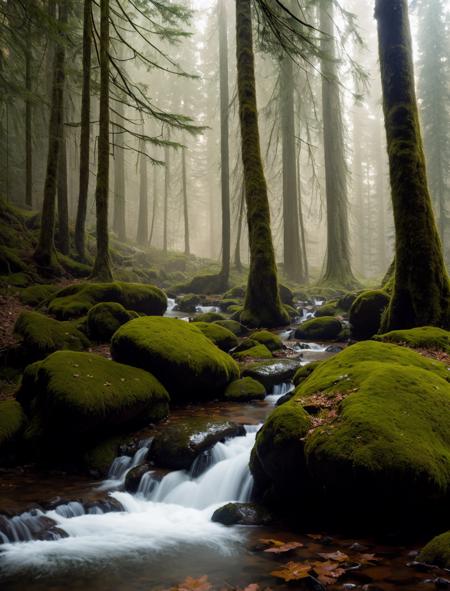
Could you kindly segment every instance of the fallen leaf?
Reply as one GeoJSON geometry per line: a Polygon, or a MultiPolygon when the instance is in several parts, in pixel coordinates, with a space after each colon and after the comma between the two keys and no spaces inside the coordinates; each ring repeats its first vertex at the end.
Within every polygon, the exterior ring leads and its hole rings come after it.
{"type": "Polygon", "coordinates": [[[338,551],[331,553],[318,553],[319,556],[325,560],[330,561],[338,562],[339,563],[344,562],[348,562],[350,559],[348,555],[338,550],[338,551]]]}
{"type": "Polygon", "coordinates": [[[259,591],[260,588],[258,584],[254,583],[250,584],[241,591],[259,591]]]}
{"type": "Polygon", "coordinates": [[[307,534],[308,537],[312,539],[317,541],[321,540],[323,536],[320,534],[307,534]]]}
{"type": "Polygon", "coordinates": [[[377,557],[373,554],[368,553],[364,553],[359,555],[355,556],[354,560],[362,565],[368,564],[379,561],[382,559],[378,557],[377,557]]]}
{"type": "Polygon", "coordinates": [[[311,565],[318,578],[319,582],[326,585],[335,583],[341,576],[345,574],[346,570],[342,568],[338,563],[330,561],[324,562],[315,562],[311,565]]]}
{"type": "Polygon", "coordinates": [[[272,575],[278,578],[282,579],[286,582],[304,579],[308,577],[312,569],[311,565],[304,563],[288,562],[290,563],[285,564],[283,568],[271,572],[272,575]]]}
{"type": "Polygon", "coordinates": [[[277,540],[266,540],[266,542],[277,542],[270,547],[264,550],[264,552],[269,553],[279,554],[288,552],[293,550],[304,546],[302,543],[293,541],[294,542],[290,542],[284,543],[277,540]]]}
{"type": "Polygon", "coordinates": [[[188,577],[181,583],[172,589],[171,591],[209,591],[212,587],[206,574],[201,577],[197,578],[188,577]]]}

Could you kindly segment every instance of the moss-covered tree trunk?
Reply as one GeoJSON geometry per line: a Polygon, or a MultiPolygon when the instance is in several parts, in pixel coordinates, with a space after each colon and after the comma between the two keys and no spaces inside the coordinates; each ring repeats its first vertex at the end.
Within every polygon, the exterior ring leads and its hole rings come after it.
{"type": "Polygon", "coordinates": [[[219,57],[220,79],[220,113],[221,135],[221,193],[222,215],[222,263],[221,274],[222,286],[225,291],[228,286],[230,267],[230,245],[231,241],[230,234],[230,193],[229,170],[229,91],[228,68],[228,44],[226,0],[219,0],[218,12],[219,26],[219,57]]]}
{"type": "Polygon", "coordinates": [[[389,160],[391,188],[396,235],[394,288],[391,301],[382,323],[382,331],[426,325],[449,327],[449,282],[443,259],[441,244],[435,222],[428,188],[425,162],[416,101],[411,38],[407,0],[376,0],[376,16],[378,23],[379,53],[383,94],[383,103],[389,160]]]}
{"type": "Polygon", "coordinates": [[[245,190],[243,186],[242,189],[239,204],[238,223],[236,241],[234,257],[234,264],[237,270],[240,271],[242,270],[241,255],[241,243],[242,229],[244,209],[245,199],[245,190]]]}
{"type": "Polygon", "coordinates": [[[85,258],[85,229],[89,184],[90,135],[90,97],[92,37],[91,22],[92,0],[84,0],[83,17],[83,44],[82,67],[82,85],[81,118],[80,159],[79,182],[79,192],[75,231],[75,246],[79,256],[83,259],[85,258]]]}
{"type": "Polygon", "coordinates": [[[138,220],[136,241],[140,245],[146,245],[148,238],[148,188],[147,165],[147,160],[145,142],[141,140],[140,145],[140,184],[139,199],[138,220]]]}
{"type": "Polygon", "coordinates": [[[236,42],[239,108],[242,148],[242,153],[250,251],[250,265],[244,309],[241,316],[242,322],[256,326],[264,326],[268,327],[288,324],[289,318],[281,303],[279,295],[276,264],[271,232],[269,207],[266,182],[262,164],[259,133],[256,94],[251,11],[251,0],[236,0],[236,42]]]}
{"type": "Polygon", "coordinates": [[[112,276],[109,249],[108,220],[109,173],[109,134],[110,130],[109,101],[109,0],[100,0],[100,102],[99,125],[97,181],[95,197],[96,201],[96,230],[97,250],[92,277],[102,281],[112,281],[112,276]]]}
{"type": "Polygon", "coordinates": [[[333,17],[333,0],[321,0],[320,7],[321,50],[323,56],[321,62],[322,84],[322,103],[326,190],[327,224],[327,249],[324,274],[321,282],[332,285],[347,288],[353,288],[357,283],[351,270],[348,219],[347,180],[343,128],[334,36],[333,17]]]}
{"type": "MultiPolygon", "coordinates": [[[[62,140],[63,124],[63,114],[65,71],[65,40],[61,31],[60,38],[53,53],[53,72],[51,106],[49,125],[49,142],[46,173],[39,239],[34,254],[34,259],[40,267],[56,270],[58,266],[56,257],[55,242],[55,226],[56,204],[57,177],[59,154],[62,140]]],[[[61,1],[58,5],[58,21],[62,29],[67,25],[67,1],[61,1]]]]}
{"type": "Polygon", "coordinates": [[[184,227],[184,254],[189,256],[190,252],[190,244],[189,221],[189,209],[188,198],[187,183],[186,160],[186,150],[183,146],[182,151],[182,183],[183,205],[184,227]]]}

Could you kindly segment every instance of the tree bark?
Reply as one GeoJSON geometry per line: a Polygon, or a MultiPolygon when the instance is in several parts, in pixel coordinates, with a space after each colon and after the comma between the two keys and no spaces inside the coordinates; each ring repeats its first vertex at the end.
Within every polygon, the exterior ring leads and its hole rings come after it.
{"type": "MultiPolygon", "coordinates": [[[[67,161],[66,142],[64,126],[64,121],[61,138],[61,143],[59,152],[58,169],[57,194],[58,212],[58,224],[57,241],[58,249],[66,256],[69,252],[70,243],[69,234],[69,221],[68,198],[68,182],[67,161]]],[[[64,117],[64,109],[63,111],[63,119],[64,117]]]]}
{"type": "Polygon", "coordinates": [[[190,255],[190,246],[189,223],[189,216],[187,184],[186,163],[186,158],[185,149],[183,146],[182,151],[182,180],[183,202],[184,224],[184,240],[185,244],[184,249],[184,255],[190,255]]]}
{"type": "Polygon", "coordinates": [[[348,211],[346,167],[340,94],[337,76],[335,44],[333,36],[333,4],[331,0],[321,0],[320,11],[321,48],[323,56],[321,61],[322,83],[322,101],[326,188],[327,226],[327,250],[324,274],[320,282],[349,289],[357,285],[351,269],[348,222],[348,211]]]}
{"type": "Polygon", "coordinates": [[[85,230],[89,184],[90,139],[90,86],[91,80],[90,76],[92,43],[91,17],[92,5],[92,0],[84,0],[83,25],[82,87],[81,118],[80,158],[79,181],[79,193],[75,231],[75,247],[81,259],[85,259],[85,230]]]}
{"type": "Polygon", "coordinates": [[[256,97],[251,8],[251,0],[236,0],[236,40],[239,110],[241,132],[242,152],[250,250],[250,265],[244,309],[241,315],[242,322],[249,325],[270,327],[288,324],[289,318],[280,301],[276,266],[270,224],[270,215],[266,182],[263,169],[261,156],[256,97]]]}
{"type": "Polygon", "coordinates": [[[383,102],[389,161],[391,189],[396,235],[394,288],[390,304],[383,318],[382,330],[407,329],[415,326],[434,325],[449,328],[449,311],[450,295],[448,275],[444,264],[441,245],[433,213],[429,190],[415,93],[411,38],[407,0],[376,0],[376,16],[378,23],[379,54],[383,95],[383,102]]]}
{"type": "Polygon", "coordinates": [[[139,207],[138,218],[137,235],[136,240],[138,244],[142,246],[147,244],[148,238],[148,188],[147,165],[147,160],[145,142],[141,140],[140,145],[140,150],[141,154],[139,155],[140,161],[140,184],[139,207]]]}
{"type": "Polygon", "coordinates": [[[109,133],[110,129],[109,110],[109,0],[100,0],[100,105],[98,151],[98,163],[96,193],[96,212],[97,250],[92,277],[104,281],[112,281],[112,276],[109,249],[108,220],[109,167],[109,133]]]}
{"type": "Polygon", "coordinates": [[[156,218],[156,214],[158,210],[158,202],[157,193],[158,189],[157,174],[156,168],[157,167],[153,166],[153,196],[152,217],[150,231],[148,243],[150,247],[152,244],[154,232],[156,218]]]}
{"type": "Polygon", "coordinates": [[[167,254],[168,246],[168,206],[170,187],[170,150],[168,146],[166,146],[164,151],[165,153],[165,168],[164,191],[164,206],[163,229],[163,252],[167,254]]]}
{"type": "Polygon", "coordinates": [[[237,270],[240,271],[242,270],[241,254],[241,245],[242,227],[244,210],[245,196],[245,189],[243,185],[242,188],[239,204],[238,224],[236,242],[235,248],[234,263],[237,270]]]}
{"type": "MultiPolygon", "coordinates": [[[[126,224],[125,211],[126,207],[125,196],[125,157],[123,136],[124,132],[120,127],[114,126],[115,131],[114,140],[116,156],[114,160],[114,200],[113,223],[113,229],[120,241],[125,243],[126,239],[126,224]]],[[[120,100],[117,104],[118,117],[117,122],[123,126],[124,105],[120,100]]]]}
{"type": "MultiPolygon", "coordinates": [[[[31,40],[29,39],[25,49],[25,85],[26,89],[25,112],[25,149],[26,171],[25,194],[25,204],[32,209],[33,201],[32,195],[33,179],[33,159],[32,136],[32,101],[31,97],[32,91],[32,77],[31,73],[32,67],[32,53],[31,40]]],[[[31,34],[31,18],[28,16],[27,32],[29,38],[31,34]]]]}

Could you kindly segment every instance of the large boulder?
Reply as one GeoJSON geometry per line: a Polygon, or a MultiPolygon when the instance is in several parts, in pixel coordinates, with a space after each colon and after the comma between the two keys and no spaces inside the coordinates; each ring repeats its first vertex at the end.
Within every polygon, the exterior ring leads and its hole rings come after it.
{"type": "Polygon", "coordinates": [[[248,348],[233,352],[233,357],[238,360],[244,360],[248,358],[263,359],[269,359],[273,357],[272,353],[265,345],[261,344],[256,344],[248,348]]]}
{"type": "Polygon", "coordinates": [[[252,400],[263,400],[266,395],[266,389],[261,383],[250,377],[244,377],[232,382],[227,388],[225,392],[225,399],[236,402],[246,402],[252,400]]]}
{"type": "Polygon", "coordinates": [[[127,310],[120,304],[116,302],[104,302],[94,305],[89,311],[87,318],[87,324],[89,336],[95,341],[104,342],[109,342],[113,335],[122,325],[139,316],[136,312],[127,310]]]}
{"type": "Polygon", "coordinates": [[[243,325],[236,321],[231,319],[229,320],[218,320],[213,322],[214,325],[218,325],[223,327],[227,329],[237,336],[242,336],[246,334],[248,330],[243,325]]]}
{"type": "Polygon", "coordinates": [[[430,541],[421,551],[418,557],[418,561],[431,564],[447,569],[450,569],[450,531],[437,536],[430,541]]]}
{"type": "Polygon", "coordinates": [[[43,359],[52,353],[58,350],[66,350],[81,351],[87,348],[90,343],[86,336],[70,321],[59,321],[36,312],[28,311],[21,313],[15,324],[14,331],[21,339],[21,348],[25,362],[28,362],[43,359]]]}
{"type": "Polygon", "coordinates": [[[163,383],[172,397],[184,401],[221,396],[228,384],[239,376],[239,367],[232,358],[213,344],[193,323],[188,323],[181,320],[168,318],[145,317],[132,320],[117,331],[112,340],[111,350],[114,360],[136,366],[151,372],[163,383]]]}
{"type": "Polygon", "coordinates": [[[31,423],[25,434],[26,438],[31,442],[38,440],[46,446],[50,445],[56,451],[71,448],[86,449],[92,444],[108,435],[125,432],[162,419],[168,414],[169,397],[164,387],[148,372],[111,361],[95,354],[59,351],[53,354],[43,361],[33,364],[21,388],[19,399],[24,402],[31,415],[31,423]]]}
{"type": "Polygon", "coordinates": [[[165,294],[157,287],[150,285],[120,282],[104,283],[86,283],[74,284],[64,288],[55,294],[48,306],[49,312],[59,319],[67,319],[80,317],[86,315],[95,304],[102,302],[116,302],[122,305],[125,309],[148,315],[163,315],[167,307],[167,299],[165,294]]]}
{"type": "Polygon", "coordinates": [[[264,345],[271,351],[275,351],[281,349],[283,345],[280,337],[272,332],[265,330],[258,330],[260,331],[253,332],[250,336],[250,338],[259,343],[264,345]]]}
{"type": "Polygon", "coordinates": [[[374,340],[399,344],[415,349],[422,349],[442,351],[450,354],[450,332],[440,328],[428,326],[404,330],[398,330],[375,336],[374,340]]]}
{"type": "Polygon", "coordinates": [[[228,438],[245,435],[245,427],[229,421],[217,420],[206,418],[192,418],[181,423],[177,422],[167,425],[155,436],[151,448],[151,457],[158,467],[176,470],[183,469],[189,470],[198,456],[212,448],[215,444],[228,438]]]}
{"type": "Polygon", "coordinates": [[[226,328],[215,323],[203,322],[196,322],[195,325],[198,329],[218,347],[222,350],[227,352],[238,345],[238,339],[235,334],[226,328]]]}
{"type": "Polygon", "coordinates": [[[374,290],[370,291],[365,291],[358,295],[351,307],[349,314],[349,319],[351,327],[351,333],[352,337],[358,340],[368,339],[374,336],[380,329],[382,315],[389,303],[390,299],[389,295],[384,290],[374,290]]]}
{"type": "Polygon", "coordinates": [[[318,340],[334,340],[338,338],[343,328],[341,323],[337,318],[330,316],[326,316],[318,318],[314,318],[303,323],[296,328],[295,333],[295,339],[318,340]]]}
{"type": "Polygon", "coordinates": [[[450,519],[450,389],[447,366],[401,347],[373,342],[362,342],[321,363],[308,377],[300,382],[292,399],[274,411],[258,434],[250,465],[259,489],[297,512],[302,505],[301,501],[314,503],[325,511],[337,507],[343,519],[356,522],[362,519],[381,526],[407,524],[414,517],[414,523],[438,520],[445,525],[450,519]]]}
{"type": "Polygon", "coordinates": [[[263,384],[267,391],[270,391],[275,385],[287,382],[291,380],[297,370],[301,367],[302,363],[300,359],[279,359],[275,360],[255,363],[245,368],[241,375],[244,377],[251,377],[263,384]]]}

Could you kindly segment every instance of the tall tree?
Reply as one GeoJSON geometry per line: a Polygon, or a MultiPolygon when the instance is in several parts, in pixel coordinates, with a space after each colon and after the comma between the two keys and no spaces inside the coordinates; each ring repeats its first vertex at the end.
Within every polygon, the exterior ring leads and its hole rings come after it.
{"type": "Polygon", "coordinates": [[[277,274],[271,231],[267,187],[262,164],[258,123],[253,45],[251,0],[236,0],[236,41],[239,111],[241,132],[242,152],[250,252],[250,265],[244,309],[241,315],[242,322],[255,326],[263,326],[270,327],[287,324],[290,318],[282,306],[279,294],[277,274]]]}
{"type": "Polygon", "coordinates": [[[85,229],[89,183],[90,130],[90,99],[91,67],[92,35],[91,24],[92,0],[84,0],[83,17],[83,44],[82,67],[82,84],[81,117],[80,160],[79,185],[79,192],[75,232],[75,244],[77,252],[83,260],[85,257],[85,229]]]}
{"type": "Polygon", "coordinates": [[[324,274],[320,282],[351,289],[357,283],[351,270],[348,219],[347,186],[347,178],[340,92],[338,78],[336,53],[333,22],[334,14],[333,0],[320,0],[320,20],[322,57],[321,62],[322,84],[322,106],[326,187],[327,229],[327,250],[324,274]]]}
{"type": "Polygon", "coordinates": [[[104,281],[111,281],[112,277],[109,247],[108,222],[109,165],[109,134],[110,130],[109,103],[109,47],[110,41],[109,28],[110,24],[109,9],[109,0],[100,0],[100,48],[99,52],[100,68],[100,95],[98,153],[97,183],[95,196],[96,200],[96,232],[97,250],[92,277],[104,281]]]}
{"type": "Polygon", "coordinates": [[[164,149],[165,168],[164,185],[164,202],[163,225],[163,249],[164,253],[167,253],[168,247],[168,206],[170,190],[170,149],[167,144],[164,149]]]}
{"type": "Polygon", "coordinates": [[[375,14],[378,24],[379,54],[383,95],[383,102],[389,161],[391,189],[396,233],[394,288],[390,304],[383,319],[382,330],[404,329],[416,326],[431,325],[449,327],[449,311],[450,295],[449,282],[443,259],[441,245],[434,218],[428,185],[415,90],[410,27],[407,0],[376,0],[375,14]]]}
{"type": "Polygon", "coordinates": [[[59,38],[53,53],[53,71],[51,107],[49,125],[49,143],[45,184],[41,218],[41,225],[38,243],[34,253],[34,258],[39,265],[44,268],[53,268],[57,267],[55,244],[55,226],[56,198],[58,163],[63,133],[63,115],[65,72],[65,39],[64,30],[67,24],[68,12],[68,3],[63,0],[58,3],[58,22],[60,29],[59,38]]]}
{"type": "Polygon", "coordinates": [[[114,131],[115,160],[114,171],[114,197],[113,220],[113,229],[120,241],[126,242],[126,222],[125,211],[126,207],[125,196],[125,162],[124,139],[124,131],[123,127],[124,117],[124,105],[120,98],[117,104],[117,121],[118,125],[113,125],[114,131]]]}
{"type": "MultiPolygon", "coordinates": [[[[56,240],[58,248],[63,254],[68,255],[70,246],[69,224],[68,189],[67,153],[66,140],[63,120],[62,126],[61,143],[59,152],[58,167],[57,194],[58,214],[57,235],[56,240]]],[[[64,108],[62,116],[64,119],[64,108]]]]}
{"type": "Polygon", "coordinates": [[[182,183],[183,205],[184,231],[184,254],[189,256],[190,252],[190,246],[189,223],[189,215],[188,198],[187,183],[186,160],[186,148],[182,146],[182,183]]]}
{"type": "Polygon", "coordinates": [[[25,108],[25,148],[26,170],[25,202],[27,206],[31,208],[33,204],[32,194],[33,180],[33,158],[32,135],[32,60],[32,46],[31,42],[32,20],[30,15],[28,15],[26,29],[28,41],[25,44],[25,87],[26,91],[25,108]]]}
{"type": "Polygon", "coordinates": [[[221,194],[222,216],[222,266],[220,274],[222,281],[222,288],[227,289],[229,280],[231,239],[230,234],[230,199],[229,160],[229,91],[228,68],[228,42],[227,19],[226,0],[219,0],[218,12],[219,26],[219,59],[220,81],[220,116],[221,134],[220,138],[221,152],[221,194]]]}
{"type": "Polygon", "coordinates": [[[139,197],[138,220],[136,241],[140,245],[146,245],[149,237],[148,230],[148,182],[147,159],[145,143],[142,139],[140,145],[140,186],[139,197]]]}

